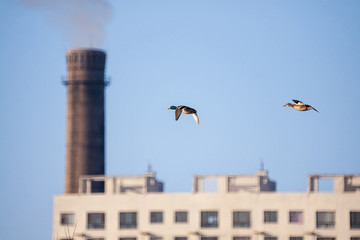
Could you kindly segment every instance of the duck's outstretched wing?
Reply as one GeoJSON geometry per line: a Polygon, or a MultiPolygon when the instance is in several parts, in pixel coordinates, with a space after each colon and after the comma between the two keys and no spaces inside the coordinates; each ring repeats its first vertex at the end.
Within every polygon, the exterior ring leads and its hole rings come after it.
{"type": "Polygon", "coordinates": [[[306,105],[304,103],[298,100],[293,99],[293,103],[294,102],[299,105],[306,105]]]}
{"type": "Polygon", "coordinates": [[[317,110],[313,107],[309,105],[305,105],[309,108],[312,109],[317,112],[320,112],[317,110]]]}
{"type": "Polygon", "coordinates": [[[198,125],[199,123],[199,118],[197,114],[196,113],[192,113],[193,118],[194,118],[197,123],[198,125]]]}
{"type": "Polygon", "coordinates": [[[178,108],[175,110],[175,120],[178,120],[182,112],[182,110],[178,108]]]}

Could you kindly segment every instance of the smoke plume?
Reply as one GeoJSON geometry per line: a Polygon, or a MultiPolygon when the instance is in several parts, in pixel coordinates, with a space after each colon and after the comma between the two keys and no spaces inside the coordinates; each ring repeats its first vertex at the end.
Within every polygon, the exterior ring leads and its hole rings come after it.
{"type": "Polygon", "coordinates": [[[31,9],[38,10],[45,14],[46,18],[52,25],[63,33],[65,38],[68,40],[71,47],[101,47],[106,34],[105,28],[107,23],[112,19],[112,8],[107,0],[19,0],[31,9]]]}

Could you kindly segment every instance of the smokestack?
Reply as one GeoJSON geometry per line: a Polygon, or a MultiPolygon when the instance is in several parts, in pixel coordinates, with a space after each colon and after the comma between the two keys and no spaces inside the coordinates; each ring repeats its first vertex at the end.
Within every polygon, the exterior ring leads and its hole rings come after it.
{"type": "MultiPolygon", "coordinates": [[[[105,114],[104,109],[104,89],[107,83],[104,76],[106,55],[104,51],[95,49],[71,49],[66,52],[67,70],[67,80],[63,82],[67,88],[67,131],[66,164],[65,193],[79,193],[79,178],[84,175],[105,175],[105,154],[104,149],[105,143],[104,134],[105,130],[104,123],[105,114]]],[[[104,182],[97,182],[93,187],[92,192],[104,192],[104,182]]]]}

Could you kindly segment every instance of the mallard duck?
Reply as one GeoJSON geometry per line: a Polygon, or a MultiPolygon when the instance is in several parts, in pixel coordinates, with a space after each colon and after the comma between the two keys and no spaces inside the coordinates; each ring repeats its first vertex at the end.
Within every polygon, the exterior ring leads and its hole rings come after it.
{"type": "Polygon", "coordinates": [[[192,115],[197,123],[198,125],[199,123],[199,119],[197,115],[197,111],[194,109],[187,106],[181,105],[177,106],[172,106],[167,109],[175,110],[175,120],[178,120],[181,114],[181,113],[188,114],[192,114],[192,115]]]}
{"type": "Polygon", "coordinates": [[[291,107],[299,111],[303,111],[314,110],[317,112],[318,112],[316,109],[309,105],[305,104],[302,102],[298,100],[292,100],[296,103],[294,104],[288,103],[283,106],[286,107],[291,107]]]}

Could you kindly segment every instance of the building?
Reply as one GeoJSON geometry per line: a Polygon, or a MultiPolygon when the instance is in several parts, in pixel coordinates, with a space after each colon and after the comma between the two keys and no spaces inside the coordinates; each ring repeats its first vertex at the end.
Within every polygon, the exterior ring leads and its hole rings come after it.
{"type": "Polygon", "coordinates": [[[276,183],[270,180],[266,171],[259,171],[254,175],[202,175],[194,176],[193,187],[193,192],[185,193],[163,193],[163,183],[157,180],[154,172],[147,172],[143,176],[131,177],[84,176],[80,180],[79,193],[54,196],[53,239],[122,240],[303,240],[360,240],[360,175],[309,175],[308,180],[308,191],[294,193],[276,192],[276,183]],[[319,181],[322,177],[332,179],[333,185],[333,192],[319,192],[319,181]],[[105,189],[101,193],[92,191],[92,184],[104,183],[105,189]]]}

